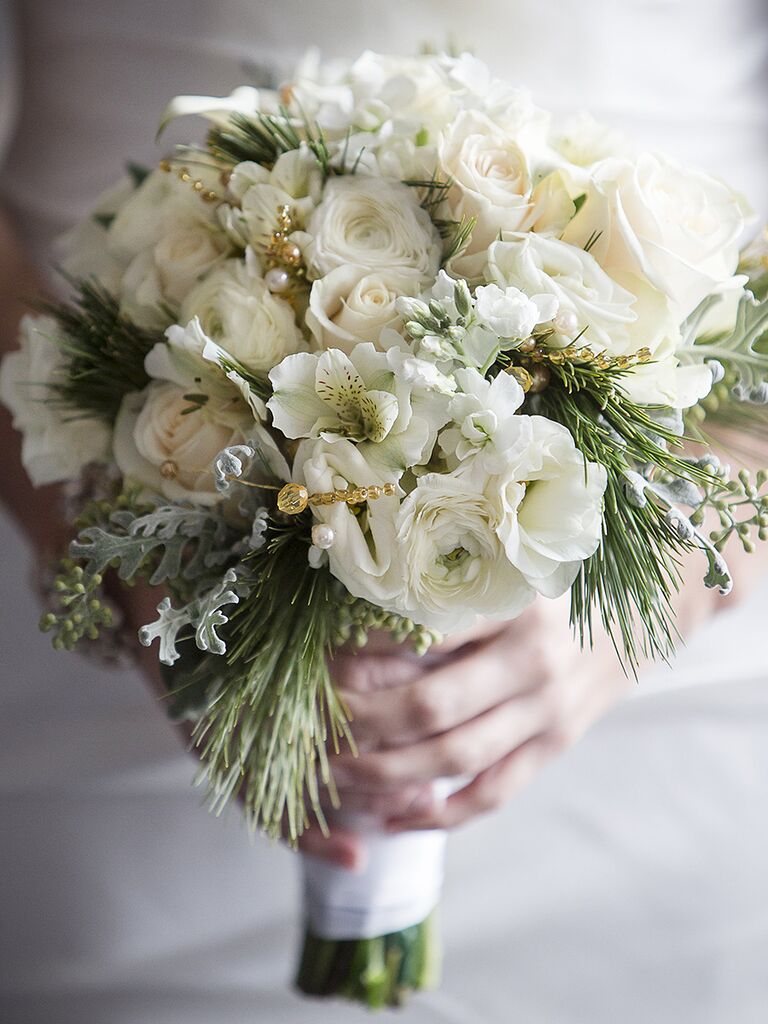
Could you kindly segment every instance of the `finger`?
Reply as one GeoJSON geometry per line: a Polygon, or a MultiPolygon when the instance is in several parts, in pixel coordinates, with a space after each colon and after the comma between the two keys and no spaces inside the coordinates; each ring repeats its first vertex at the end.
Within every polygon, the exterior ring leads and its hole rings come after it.
{"type": "Polygon", "coordinates": [[[546,733],[527,741],[508,754],[498,762],[475,777],[472,782],[448,798],[442,805],[438,803],[432,811],[425,814],[409,813],[389,818],[385,824],[388,832],[454,828],[477,816],[495,811],[509,800],[535,777],[545,764],[553,758],[560,748],[546,733]]]}
{"type": "Polygon", "coordinates": [[[314,826],[305,831],[298,839],[298,847],[301,852],[321,859],[352,871],[362,871],[367,861],[367,853],[363,839],[353,832],[340,829],[333,829],[325,836],[318,827],[314,826]]]}
{"type": "Polygon", "coordinates": [[[321,794],[321,804],[330,817],[336,810],[374,814],[384,818],[412,814],[429,814],[435,809],[436,801],[431,783],[418,786],[410,786],[387,789],[372,790],[359,787],[339,790],[339,800],[334,803],[326,790],[321,794]]]}
{"type": "Polygon", "coordinates": [[[409,658],[392,655],[374,655],[366,653],[353,654],[342,652],[333,657],[329,663],[331,672],[338,690],[345,695],[349,692],[368,694],[374,691],[391,689],[413,681],[424,673],[424,666],[416,656],[409,658]]]}
{"type": "MultiPolygon", "coordinates": [[[[440,652],[450,652],[472,642],[479,641],[497,634],[506,627],[504,622],[478,619],[472,627],[449,636],[443,637],[429,649],[431,653],[440,652]]],[[[365,650],[371,653],[398,654],[410,652],[407,639],[401,643],[397,643],[389,632],[381,630],[371,630],[368,634],[368,638],[365,650]]]]}
{"type": "Polygon", "coordinates": [[[447,732],[409,746],[366,753],[357,758],[344,754],[334,759],[333,769],[345,785],[408,785],[426,782],[439,778],[479,774],[527,740],[543,731],[549,717],[549,704],[534,692],[514,698],[447,732]]]}
{"type": "MultiPolygon", "coordinates": [[[[487,642],[478,649],[445,665],[409,679],[406,670],[399,673],[400,684],[396,692],[381,688],[363,692],[342,692],[343,697],[352,717],[354,737],[364,749],[380,748],[385,749],[411,744],[451,730],[518,695],[544,679],[545,673],[534,652],[518,647],[513,658],[509,656],[510,645],[499,638],[487,642]]],[[[370,672],[382,671],[371,666],[370,672]]]]}

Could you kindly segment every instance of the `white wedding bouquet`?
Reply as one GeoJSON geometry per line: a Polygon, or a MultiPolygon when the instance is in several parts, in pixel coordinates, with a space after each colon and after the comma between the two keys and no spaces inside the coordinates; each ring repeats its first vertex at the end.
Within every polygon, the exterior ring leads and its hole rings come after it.
{"type": "MultiPolygon", "coordinates": [[[[630,670],[642,655],[668,657],[676,637],[671,606],[682,554],[701,550],[707,587],[732,586],[722,549],[733,536],[747,549],[768,535],[765,474],[731,476],[708,449],[704,424],[719,418],[764,431],[768,376],[765,252],[754,248],[739,269],[746,205],[724,184],[659,154],[641,153],[585,116],[560,125],[470,55],[400,58],[367,53],[350,65],[323,65],[310,56],[280,92],[239,88],[229,98],[177,97],[162,120],[193,113],[211,122],[204,145],[178,149],[156,169],[132,172],[68,238],[63,263],[72,297],[22,321],[20,350],[3,363],[3,396],[24,436],[24,461],[35,484],[81,479],[91,488],[55,586],[59,604],[42,619],[58,648],[100,635],[115,619],[104,585],[144,580],[167,590],[138,639],[159,645],[175,715],[190,718],[213,808],[239,797],[251,825],[295,842],[311,819],[324,824],[322,790],[334,796],[331,748],[353,743],[354,724],[332,685],[333,651],[381,628],[418,651],[481,618],[511,619],[536,600],[570,593],[576,640],[589,645],[594,623],[609,631],[630,670]]],[[[435,978],[432,912],[439,898],[443,837],[435,832],[385,837],[366,819],[372,859],[364,875],[307,862],[307,937],[299,975],[301,990],[390,1005],[435,978]]]]}

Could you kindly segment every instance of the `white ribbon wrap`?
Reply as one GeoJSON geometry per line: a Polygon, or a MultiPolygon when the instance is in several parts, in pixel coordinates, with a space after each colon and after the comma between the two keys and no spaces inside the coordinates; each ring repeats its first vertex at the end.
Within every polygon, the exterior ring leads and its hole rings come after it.
{"type": "Polygon", "coordinates": [[[368,859],[363,871],[353,872],[308,855],[302,855],[305,885],[305,902],[310,930],[318,937],[331,940],[374,938],[424,922],[439,901],[443,878],[446,833],[438,830],[387,834],[378,830],[376,819],[369,816],[343,816],[344,826],[353,828],[364,837],[368,859]]]}

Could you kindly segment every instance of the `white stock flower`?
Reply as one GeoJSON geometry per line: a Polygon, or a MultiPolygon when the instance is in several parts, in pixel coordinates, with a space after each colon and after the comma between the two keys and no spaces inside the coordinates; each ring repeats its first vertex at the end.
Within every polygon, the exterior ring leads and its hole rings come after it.
{"type": "Polygon", "coordinates": [[[360,343],[348,355],[338,349],[330,349],[320,354],[302,353],[287,357],[269,374],[274,394],[266,405],[272,414],[274,426],[289,438],[322,438],[330,442],[345,437],[359,445],[366,460],[372,467],[396,477],[429,457],[439,428],[446,422],[448,397],[434,390],[422,390],[414,376],[396,372],[403,360],[399,349],[389,353],[378,352],[371,343],[360,343]]]}
{"type": "Polygon", "coordinates": [[[60,409],[51,399],[48,388],[60,378],[64,363],[60,346],[61,330],[51,317],[25,315],[20,322],[19,349],[6,354],[0,366],[0,399],[12,414],[14,427],[22,433],[22,463],[34,485],[39,486],[65,480],[76,479],[86,463],[106,461],[109,452],[110,431],[106,425],[92,417],[77,416],[76,412],[60,409]]]}
{"type": "Polygon", "coordinates": [[[353,265],[372,271],[400,272],[416,271],[425,286],[429,286],[437,275],[441,256],[440,238],[428,214],[421,207],[414,189],[400,183],[361,175],[330,178],[326,185],[322,201],[309,219],[307,230],[311,238],[304,252],[313,278],[321,277],[338,267],[353,265]]]}
{"type": "Polygon", "coordinates": [[[470,255],[485,250],[501,231],[517,231],[530,210],[531,174],[525,154],[514,138],[504,132],[487,117],[473,110],[461,112],[445,134],[439,148],[441,168],[454,184],[448,199],[455,220],[472,218],[476,221],[466,253],[470,255]]]}
{"type": "Polygon", "coordinates": [[[336,347],[348,352],[360,341],[377,343],[383,330],[398,325],[401,319],[396,302],[402,296],[416,296],[421,292],[422,281],[418,272],[412,271],[391,272],[385,269],[374,272],[355,266],[341,266],[313,282],[305,322],[321,348],[336,347]]]}
{"type": "Polygon", "coordinates": [[[672,299],[680,322],[709,294],[728,281],[736,271],[739,255],[739,243],[746,224],[745,204],[729,187],[706,174],[686,168],[663,155],[644,153],[634,162],[623,159],[606,159],[592,168],[592,184],[582,207],[565,232],[564,239],[582,246],[590,236],[598,235],[591,250],[603,268],[614,277],[628,273],[645,277],[654,287],[672,299]]]}
{"type": "Polygon", "coordinates": [[[529,444],[529,435],[524,429],[530,417],[516,415],[524,399],[524,392],[516,380],[509,374],[499,373],[491,382],[475,369],[459,369],[454,374],[461,391],[453,397],[448,409],[452,423],[440,434],[439,443],[441,448],[452,461],[460,462],[472,456],[480,459],[486,472],[500,472],[508,460],[510,451],[529,444]]]}
{"type": "Polygon", "coordinates": [[[198,407],[192,404],[185,388],[168,381],[155,380],[143,391],[126,395],[115,423],[114,448],[115,459],[124,476],[173,501],[187,500],[199,505],[212,505],[223,499],[216,487],[213,466],[215,458],[225,448],[244,441],[251,418],[243,415],[242,405],[210,398],[198,407]]]}
{"type": "MultiPolygon", "coordinates": [[[[358,516],[345,502],[312,506],[312,513],[318,521],[332,527],[335,542],[327,551],[330,571],[353,595],[394,610],[402,609],[402,573],[395,536],[395,520],[399,503],[396,496],[383,496],[368,502],[365,516],[358,516]]],[[[306,486],[310,492],[325,492],[352,487],[378,485],[396,482],[396,474],[382,473],[381,467],[370,465],[360,447],[345,439],[339,439],[331,443],[322,439],[304,441],[299,445],[293,466],[293,478],[306,486]]]]}
{"type": "Polygon", "coordinates": [[[287,355],[306,350],[307,346],[290,305],[282,299],[272,294],[259,274],[243,259],[230,259],[218,266],[188,294],[181,307],[181,319],[185,323],[197,316],[204,332],[247,369],[256,373],[266,373],[287,355]]]}
{"type": "Polygon", "coordinates": [[[552,320],[558,311],[558,299],[552,294],[542,294],[529,296],[513,285],[502,288],[492,284],[485,286],[479,286],[475,293],[475,312],[481,322],[501,339],[524,339],[530,336],[535,326],[552,320]]]}
{"type": "Polygon", "coordinates": [[[401,504],[397,522],[397,543],[406,585],[405,603],[410,617],[420,623],[448,634],[469,627],[478,616],[493,618],[513,618],[535,598],[535,592],[506,557],[498,533],[498,511],[483,492],[457,474],[430,473],[420,478],[416,487],[401,504]]]}

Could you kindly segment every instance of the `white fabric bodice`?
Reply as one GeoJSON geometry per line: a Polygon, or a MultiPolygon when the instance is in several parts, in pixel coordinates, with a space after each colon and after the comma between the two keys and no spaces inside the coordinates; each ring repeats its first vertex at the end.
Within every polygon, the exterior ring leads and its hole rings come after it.
{"type": "MultiPolygon", "coordinates": [[[[452,837],[445,905],[448,958],[444,990],[400,1015],[403,1023],[506,1024],[507,1020],[621,1024],[762,1024],[768,1003],[765,863],[768,859],[768,831],[756,812],[768,799],[768,657],[755,643],[767,597],[764,589],[746,607],[721,617],[681,655],[678,669],[643,681],[638,691],[649,695],[619,709],[503,812],[452,837]]],[[[528,85],[540,105],[562,112],[584,107],[617,128],[730,179],[768,216],[768,12],[764,0],[413,0],[405,4],[350,0],[34,0],[0,2],[0,193],[42,266],[53,237],[83,214],[129,159],[152,165],[163,153],[151,140],[159,113],[170,96],[182,92],[224,93],[247,78],[281,80],[308,45],[319,45],[327,56],[353,55],[365,48],[405,51],[451,38],[472,48],[504,77],[528,85]]],[[[262,842],[250,847],[234,813],[224,824],[208,815],[190,784],[193,765],[140,680],[128,673],[105,675],[77,658],[54,654],[35,630],[35,601],[20,589],[26,570],[24,551],[10,525],[0,524],[4,570],[0,648],[0,1019],[11,1024],[182,1024],[360,1021],[358,1009],[301,1003],[284,991],[298,929],[298,879],[291,856],[262,842]]],[[[176,129],[178,139],[194,127],[187,121],[176,129]]]]}

